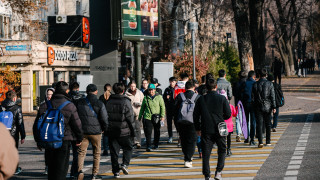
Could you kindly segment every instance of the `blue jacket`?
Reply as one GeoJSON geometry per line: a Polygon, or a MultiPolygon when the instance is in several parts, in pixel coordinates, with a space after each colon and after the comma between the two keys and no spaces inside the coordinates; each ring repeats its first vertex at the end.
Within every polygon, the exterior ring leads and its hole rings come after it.
{"type": "Polygon", "coordinates": [[[243,94],[244,92],[243,97],[243,101],[246,103],[251,103],[251,99],[252,99],[251,97],[253,84],[256,82],[252,77],[251,77],[247,79],[245,83],[245,88],[243,94]]]}

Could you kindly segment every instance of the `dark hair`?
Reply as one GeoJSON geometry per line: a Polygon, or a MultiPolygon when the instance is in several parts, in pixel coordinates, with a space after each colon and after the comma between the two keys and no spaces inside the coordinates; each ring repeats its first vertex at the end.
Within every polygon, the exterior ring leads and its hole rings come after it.
{"type": "Polygon", "coordinates": [[[255,74],[256,73],[252,70],[248,72],[248,78],[250,78],[254,76],[255,74]]]}
{"type": "Polygon", "coordinates": [[[79,83],[77,82],[73,82],[70,86],[70,90],[74,90],[79,88],[79,83]]]}
{"type": "Polygon", "coordinates": [[[202,83],[205,83],[206,81],[206,76],[202,76],[201,79],[202,83]]]}
{"type": "Polygon", "coordinates": [[[255,72],[257,78],[260,78],[261,76],[261,69],[256,69],[255,72]]]}
{"type": "Polygon", "coordinates": [[[170,82],[175,81],[176,81],[178,80],[174,77],[170,77],[169,80],[170,82]]]}
{"type": "Polygon", "coordinates": [[[67,83],[64,81],[61,81],[57,82],[55,90],[55,92],[59,94],[60,93],[61,94],[62,93],[66,93],[66,92],[69,88],[68,83],[67,83]]]}
{"type": "Polygon", "coordinates": [[[272,74],[268,74],[267,80],[272,82],[274,80],[274,76],[272,74]]]}
{"type": "Polygon", "coordinates": [[[148,83],[148,81],[149,80],[146,79],[142,80],[142,82],[143,84],[143,81],[147,81],[148,83]]]}
{"type": "Polygon", "coordinates": [[[240,71],[238,74],[239,78],[241,79],[246,77],[246,73],[244,71],[240,71]]]}
{"type": "Polygon", "coordinates": [[[261,70],[261,77],[267,77],[267,70],[265,68],[261,70]]]}
{"type": "Polygon", "coordinates": [[[217,81],[215,79],[211,78],[207,80],[206,85],[207,89],[210,91],[211,91],[217,87],[217,81]]]}
{"type": "Polygon", "coordinates": [[[213,74],[211,73],[207,73],[206,76],[206,80],[211,79],[209,78],[214,78],[213,74]]]}
{"type": "Polygon", "coordinates": [[[132,85],[130,84],[136,84],[136,81],[135,80],[131,80],[129,84],[127,85],[130,86],[132,85]]]}
{"type": "Polygon", "coordinates": [[[194,87],[195,87],[195,81],[194,80],[190,80],[188,81],[187,81],[185,85],[185,89],[190,89],[194,87]]]}
{"type": "Polygon", "coordinates": [[[115,83],[113,86],[113,90],[115,94],[120,94],[124,92],[125,88],[124,84],[122,83],[115,83]]]}
{"type": "Polygon", "coordinates": [[[107,83],[104,85],[104,91],[108,91],[107,90],[108,87],[112,87],[111,84],[107,83]]]}
{"type": "Polygon", "coordinates": [[[181,80],[184,80],[190,77],[188,75],[187,73],[181,73],[180,76],[181,80]]]}
{"type": "Polygon", "coordinates": [[[52,86],[51,87],[55,89],[56,89],[56,86],[57,82],[52,83],[52,86]]]}
{"type": "Polygon", "coordinates": [[[17,97],[17,95],[15,91],[13,90],[9,90],[6,94],[6,98],[12,100],[13,100],[13,98],[17,97]]]}
{"type": "Polygon", "coordinates": [[[226,71],[224,69],[220,69],[218,73],[219,75],[219,77],[224,77],[226,75],[226,71]]]}

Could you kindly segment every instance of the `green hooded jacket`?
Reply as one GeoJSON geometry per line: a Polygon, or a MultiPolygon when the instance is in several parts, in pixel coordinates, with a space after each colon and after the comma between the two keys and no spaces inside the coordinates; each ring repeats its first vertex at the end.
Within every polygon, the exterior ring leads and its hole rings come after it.
{"type": "Polygon", "coordinates": [[[151,113],[152,112],[154,114],[160,114],[161,118],[164,117],[165,117],[165,106],[164,101],[161,95],[157,93],[156,94],[153,100],[150,96],[150,95],[145,96],[142,102],[142,103],[139,115],[139,119],[141,119],[143,115],[144,119],[151,120],[151,118],[152,114],[151,113]],[[148,99],[149,106],[147,103],[147,99],[148,99]],[[151,107],[151,112],[150,111],[150,110],[151,107]]]}

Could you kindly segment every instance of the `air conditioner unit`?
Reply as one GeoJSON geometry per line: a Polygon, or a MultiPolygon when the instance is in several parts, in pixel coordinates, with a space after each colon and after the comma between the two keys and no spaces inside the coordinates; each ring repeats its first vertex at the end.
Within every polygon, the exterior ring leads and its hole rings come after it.
{"type": "Polygon", "coordinates": [[[67,16],[63,15],[57,15],[56,18],[56,23],[58,24],[61,23],[59,24],[63,24],[67,23],[67,16]]]}

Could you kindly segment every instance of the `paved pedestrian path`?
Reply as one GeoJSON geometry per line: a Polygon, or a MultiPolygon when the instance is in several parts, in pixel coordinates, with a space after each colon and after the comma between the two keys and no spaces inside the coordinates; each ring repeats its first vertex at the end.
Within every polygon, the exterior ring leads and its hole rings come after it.
{"type": "MultiPolygon", "coordinates": [[[[184,168],[184,164],[183,155],[181,149],[177,147],[177,143],[172,144],[162,144],[158,150],[151,152],[143,152],[138,156],[132,159],[129,168],[129,175],[124,175],[121,171],[121,179],[203,179],[202,170],[202,161],[199,157],[197,150],[196,150],[193,161],[193,168],[184,168]]],[[[273,132],[271,140],[272,146],[261,148],[257,148],[257,146],[250,146],[241,142],[235,142],[235,134],[232,135],[232,156],[226,158],[225,165],[223,172],[223,179],[253,179],[274,148],[283,133],[289,124],[291,119],[279,119],[277,132],[273,132]]],[[[210,161],[212,175],[214,173],[217,162],[217,149],[213,149],[210,161]]],[[[111,171],[101,174],[104,179],[112,179],[113,175],[111,171]]]]}

